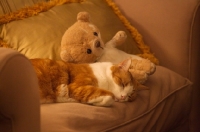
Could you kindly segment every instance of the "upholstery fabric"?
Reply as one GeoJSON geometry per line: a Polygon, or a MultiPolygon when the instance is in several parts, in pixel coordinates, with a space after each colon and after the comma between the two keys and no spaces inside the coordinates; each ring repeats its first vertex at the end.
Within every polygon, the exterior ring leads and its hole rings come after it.
{"type": "Polygon", "coordinates": [[[29,61],[29,60],[19,53],[10,49],[2,48],[0,48],[0,131],[3,132],[39,132],[40,130],[40,113],[39,92],[38,85],[36,76],[32,67],[29,61]]]}
{"type": "Polygon", "coordinates": [[[190,49],[191,45],[190,41],[191,29],[192,21],[195,14],[195,9],[197,4],[200,0],[193,0],[187,1],[177,0],[173,1],[165,0],[159,1],[161,0],[151,0],[147,1],[145,0],[125,0],[127,1],[114,0],[119,7],[130,20],[131,23],[136,26],[141,33],[145,34],[144,41],[147,42],[150,47],[153,47],[152,50],[158,58],[160,62],[160,65],[164,66],[175,71],[185,77],[189,77],[190,53],[191,53],[190,49]]]}
{"type": "MultiPolygon", "coordinates": [[[[190,81],[171,71],[158,65],[156,73],[151,76],[145,85],[151,89],[138,92],[138,96],[134,102],[119,103],[117,102],[111,107],[99,107],[76,103],[68,103],[46,104],[41,105],[41,126],[42,132],[67,132],[65,131],[75,132],[82,131],[80,132],[97,131],[113,131],[122,132],[120,131],[132,132],[134,129],[134,132],[162,132],[166,132],[174,130],[178,126],[188,121],[189,114],[191,103],[191,96],[192,90],[190,81]]],[[[188,123],[183,131],[187,132],[189,129],[188,123]]]]}
{"type": "Polygon", "coordinates": [[[122,11],[129,19],[132,24],[136,26],[139,31],[143,35],[144,42],[151,46],[152,52],[156,55],[159,60],[161,65],[170,69],[189,79],[193,82],[193,100],[192,102],[193,106],[191,114],[191,118],[190,122],[191,126],[191,131],[200,131],[200,107],[199,103],[200,97],[200,67],[200,38],[199,40],[200,32],[200,0],[188,0],[184,1],[180,0],[176,0],[172,1],[166,0],[158,1],[160,0],[128,0],[124,1],[118,0],[114,0],[119,7],[122,11]]]}
{"type": "MultiPolygon", "coordinates": [[[[40,113],[37,106],[29,112],[37,113],[30,115],[24,112],[29,104],[23,105],[21,112],[13,114],[11,110],[0,111],[0,126],[8,128],[16,127],[23,128],[25,121],[29,123],[30,127],[35,127],[35,131],[39,132],[38,123],[38,115],[40,114],[41,118],[41,132],[53,132],[102,131],[114,131],[119,132],[123,131],[130,132],[161,132],[178,132],[189,132],[189,125],[196,123],[199,127],[198,120],[189,121],[189,117],[191,105],[193,105],[193,109],[198,113],[199,103],[199,84],[200,79],[199,72],[199,58],[200,54],[199,43],[200,19],[199,0],[189,0],[185,1],[179,0],[170,1],[166,0],[161,1],[157,0],[152,0],[148,1],[142,0],[128,0],[124,1],[118,0],[114,0],[133,25],[134,25],[143,36],[144,40],[151,48],[160,61],[162,66],[157,66],[157,71],[148,80],[145,84],[150,90],[139,91],[137,99],[133,102],[120,103],[116,102],[112,107],[99,107],[76,103],[68,103],[42,104],[40,113]],[[20,118],[33,118],[29,116],[36,116],[32,120],[15,120],[18,113],[20,118]],[[24,122],[18,126],[14,122],[21,121],[24,122]],[[194,97],[193,104],[191,104],[192,96],[194,97]],[[191,83],[187,78],[192,79],[191,83]],[[192,89],[195,94],[192,95],[192,89]],[[11,113],[12,116],[6,116],[11,113]],[[9,114],[4,114],[5,111],[9,114]]],[[[49,21],[53,21],[51,17],[56,19],[56,15],[61,15],[65,20],[65,15],[62,16],[59,11],[65,11],[68,7],[74,12],[78,12],[77,8],[69,7],[75,4],[57,6],[48,11],[33,17],[22,20],[10,22],[2,27],[1,37],[12,45],[14,41],[17,50],[24,54],[31,52],[30,55],[38,54],[39,50],[43,49],[41,58],[55,58],[55,51],[60,49],[54,45],[60,44],[59,40],[61,35],[67,28],[67,27],[64,21],[60,25],[66,27],[62,29],[58,26],[48,26],[49,21]],[[48,44],[52,41],[41,40],[43,37],[36,37],[34,35],[46,35],[45,32],[51,35],[45,38],[55,39],[54,44],[48,44]],[[35,41],[38,43],[30,44],[24,34],[35,37],[31,42],[35,41]],[[35,22],[43,23],[42,27],[37,27],[35,22]],[[24,29],[30,23],[28,33],[24,29]],[[45,23],[42,22],[44,18],[50,20],[45,23]],[[26,45],[23,48],[19,48],[22,43],[26,45]],[[51,55],[45,55],[48,49],[51,55]],[[34,32],[33,26],[38,28],[34,32]],[[59,29],[59,33],[55,33],[59,29]],[[58,35],[53,37],[53,35],[58,35]]],[[[15,76],[8,76],[20,72],[19,80],[21,76],[21,71],[18,67],[24,64],[19,61],[5,68],[17,69],[13,72],[7,69],[5,75],[13,78],[5,79],[10,82],[15,82],[9,84],[8,88],[12,84],[17,86],[15,76]]],[[[106,10],[102,7],[105,11],[100,12],[98,7],[92,8],[92,19],[97,14],[101,16],[107,15],[108,10],[106,10]]],[[[0,55],[3,59],[9,57],[6,53],[0,51],[0,55]]],[[[69,10],[68,14],[72,15],[74,20],[70,20],[72,24],[75,20],[76,13],[72,14],[69,10]]],[[[10,98],[15,107],[20,101],[10,98]]],[[[29,72],[25,72],[24,81],[33,75],[27,76],[29,72]]],[[[9,96],[0,96],[0,102],[2,97],[5,102],[9,96]]],[[[128,52],[130,48],[124,44],[124,50],[128,52]]],[[[16,90],[21,89],[23,83],[20,83],[16,90]]],[[[96,4],[86,3],[87,6],[96,6],[96,4]]],[[[198,118],[198,114],[193,113],[193,118],[198,118]]],[[[111,20],[106,20],[109,16],[103,21],[99,22],[106,23],[111,20]]],[[[109,25],[113,29],[114,19],[109,25]]],[[[1,87],[1,82],[4,77],[0,76],[0,89],[1,87]]],[[[16,97],[21,97],[21,93],[17,92],[16,97]]],[[[97,25],[98,19],[92,21],[97,25]]],[[[104,34],[109,36],[109,40],[113,34],[104,34]]],[[[27,92],[27,97],[30,94],[26,90],[22,92],[27,92]]],[[[21,103],[25,104],[25,99],[21,103]]],[[[31,93],[30,97],[35,96],[31,93]]],[[[97,26],[101,29],[101,25],[97,26]]],[[[4,64],[0,62],[0,66],[4,64]]],[[[0,94],[4,93],[0,90],[0,94]]],[[[35,95],[37,99],[39,95],[35,95]]],[[[121,23],[120,20],[117,25],[121,23]]],[[[10,102],[6,102],[8,105],[10,102]]]]}
{"type": "Polygon", "coordinates": [[[192,118],[191,125],[191,131],[196,131],[200,130],[200,107],[199,103],[200,97],[200,74],[197,73],[200,73],[200,67],[199,69],[200,63],[200,42],[200,38],[199,40],[200,32],[200,1],[195,9],[195,14],[194,14],[192,23],[191,28],[190,45],[190,61],[189,78],[194,82],[193,87],[194,87],[193,94],[193,103],[191,115],[191,120],[192,118]]]}

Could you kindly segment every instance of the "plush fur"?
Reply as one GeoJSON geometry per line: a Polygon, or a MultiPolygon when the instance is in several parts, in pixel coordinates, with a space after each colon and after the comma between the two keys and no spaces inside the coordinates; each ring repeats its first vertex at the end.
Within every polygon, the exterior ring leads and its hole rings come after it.
{"type": "Polygon", "coordinates": [[[37,74],[40,91],[41,103],[67,102],[77,102],[90,104],[100,106],[111,106],[114,100],[122,102],[127,101],[131,101],[134,99],[130,96],[135,96],[133,92],[139,88],[138,83],[134,79],[129,71],[129,67],[131,66],[131,59],[126,60],[118,64],[114,65],[110,62],[87,64],[78,64],[68,63],[61,61],[55,61],[47,59],[32,59],[31,62],[34,67],[36,74],[37,74]]]}
{"type": "Polygon", "coordinates": [[[104,45],[103,41],[102,41],[100,32],[97,27],[93,24],[91,22],[89,13],[85,12],[79,12],[77,16],[77,21],[71,26],[67,29],[62,38],[61,43],[61,50],[60,55],[62,60],[66,62],[81,63],[102,62],[111,62],[115,64],[116,64],[126,59],[130,58],[139,60],[141,61],[134,61],[131,71],[131,73],[136,80],[141,83],[144,83],[147,79],[150,74],[154,73],[155,69],[155,64],[148,60],[140,57],[136,55],[128,54],[127,53],[116,48],[116,46],[120,45],[124,43],[127,37],[126,32],[122,31],[117,32],[115,36],[108,42],[104,45]]]}
{"type": "Polygon", "coordinates": [[[66,62],[81,63],[89,63],[94,62],[102,55],[104,47],[104,43],[103,43],[99,29],[93,24],[91,23],[89,13],[85,12],[79,12],[77,16],[77,22],[76,22],[70,27],[67,30],[64,34],[61,41],[61,49],[60,56],[62,60],[66,62]]]}

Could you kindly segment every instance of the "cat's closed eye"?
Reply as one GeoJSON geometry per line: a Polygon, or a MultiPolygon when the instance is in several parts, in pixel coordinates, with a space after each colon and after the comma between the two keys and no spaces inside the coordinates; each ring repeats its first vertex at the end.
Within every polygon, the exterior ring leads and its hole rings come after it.
{"type": "Polygon", "coordinates": [[[121,85],[124,90],[125,86],[122,82],[121,84],[121,85]]]}
{"type": "Polygon", "coordinates": [[[127,82],[121,81],[121,85],[124,89],[127,85],[128,87],[129,82],[127,82]]]}

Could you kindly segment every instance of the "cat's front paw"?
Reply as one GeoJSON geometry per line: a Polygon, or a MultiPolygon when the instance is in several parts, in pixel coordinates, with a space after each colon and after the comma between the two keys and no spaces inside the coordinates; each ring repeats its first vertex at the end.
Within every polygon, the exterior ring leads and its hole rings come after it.
{"type": "Polygon", "coordinates": [[[100,96],[95,98],[88,101],[88,104],[91,104],[97,106],[110,106],[114,103],[114,99],[113,96],[112,96],[106,95],[108,96],[100,96]]]}

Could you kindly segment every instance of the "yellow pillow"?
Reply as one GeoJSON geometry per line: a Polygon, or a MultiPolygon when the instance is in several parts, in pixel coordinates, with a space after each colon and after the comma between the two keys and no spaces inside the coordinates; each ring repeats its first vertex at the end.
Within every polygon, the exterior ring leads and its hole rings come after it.
{"type": "Polygon", "coordinates": [[[148,58],[155,63],[158,63],[158,61],[150,51],[149,47],[143,43],[142,36],[138,32],[119,11],[116,5],[110,0],[52,0],[54,1],[38,3],[32,6],[23,8],[15,12],[4,15],[0,17],[0,22],[1,26],[0,37],[7,45],[20,52],[29,58],[48,58],[56,60],[61,60],[60,55],[60,44],[62,36],[67,28],[71,26],[76,20],[76,16],[78,12],[82,11],[86,11],[90,13],[93,23],[100,29],[104,42],[108,41],[114,36],[117,31],[122,30],[126,32],[128,37],[126,43],[118,48],[128,53],[135,54],[139,54],[144,57],[148,58]]]}

